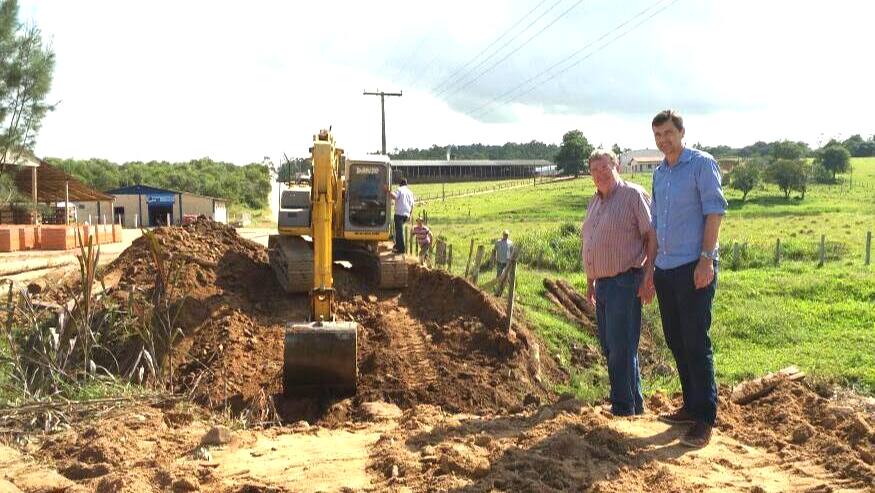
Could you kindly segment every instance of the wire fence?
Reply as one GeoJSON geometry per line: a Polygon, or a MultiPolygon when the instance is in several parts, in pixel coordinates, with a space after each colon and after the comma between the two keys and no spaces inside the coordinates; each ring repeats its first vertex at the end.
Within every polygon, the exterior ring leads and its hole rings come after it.
{"type": "Polygon", "coordinates": [[[528,186],[546,185],[554,182],[567,180],[571,178],[567,176],[538,176],[530,178],[502,181],[493,183],[489,185],[466,187],[460,187],[453,190],[430,194],[417,197],[417,202],[422,203],[440,201],[450,198],[474,195],[476,194],[494,192],[514,188],[518,188],[528,186]]]}

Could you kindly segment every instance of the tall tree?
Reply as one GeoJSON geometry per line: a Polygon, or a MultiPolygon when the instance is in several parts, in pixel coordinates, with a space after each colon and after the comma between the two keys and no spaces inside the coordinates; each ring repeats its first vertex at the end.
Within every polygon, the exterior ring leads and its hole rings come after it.
{"type": "Polygon", "coordinates": [[[612,151],[619,157],[623,152],[620,146],[616,143],[612,146],[612,151]]]}
{"type": "Polygon", "coordinates": [[[802,192],[804,198],[804,193],[807,187],[808,173],[805,162],[800,159],[793,160],[787,159],[778,159],[771,162],[766,170],[766,177],[767,181],[776,184],[780,190],[784,193],[785,198],[789,198],[791,191],[798,191],[802,192]]]}
{"type": "Polygon", "coordinates": [[[819,151],[815,160],[817,164],[832,172],[834,182],[837,173],[842,173],[850,171],[851,167],[850,160],[850,153],[845,147],[839,144],[835,144],[827,147],[819,151]]]}
{"type": "Polygon", "coordinates": [[[807,145],[805,146],[799,143],[794,142],[787,140],[772,143],[771,154],[772,159],[776,160],[780,159],[791,160],[796,160],[805,157],[807,150],[807,145]]]}
{"type": "Polygon", "coordinates": [[[737,166],[732,170],[730,186],[735,189],[742,191],[743,195],[742,200],[744,202],[749,192],[759,184],[761,176],[761,166],[755,162],[747,162],[747,163],[737,166]]]}
{"type": "Polygon", "coordinates": [[[563,174],[572,174],[578,177],[581,172],[588,172],[587,159],[592,151],[593,147],[580,130],[571,130],[563,135],[563,140],[558,152],[555,157],[555,161],[558,168],[563,174]]]}
{"type": "Polygon", "coordinates": [[[17,162],[22,154],[32,150],[43,118],[54,107],[45,102],[50,89],[54,67],[54,55],[51,49],[43,44],[40,30],[34,26],[25,27],[18,20],[18,0],[1,0],[0,5],[0,203],[20,200],[16,197],[13,174],[16,167],[8,165],[17,162]]]}

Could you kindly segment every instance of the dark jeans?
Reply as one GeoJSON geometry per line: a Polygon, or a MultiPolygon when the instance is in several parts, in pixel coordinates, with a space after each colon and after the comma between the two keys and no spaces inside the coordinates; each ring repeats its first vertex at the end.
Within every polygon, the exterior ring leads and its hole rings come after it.
{"type": "Polygon", "coordinates": [[[496,262],[496,276],[499,277],[508,264],[504,263],[496,262]]]}
{"type": "Polygon", "coordinates": [[[613,415],[625,416],[643,413],[643,403],[638,362],[638,347],[640,335],[642,304],[637,292],[642,276],[642,269],[633,269],[613,277],[597,279],[595,284],[596,314],[600,344],[607,360],[608,373],[611,386],[610,397],[613,415]]]}
{"type": "Polygon", "coordinates": [[[403,225],[408,221],[409,217],[395,214],[394,216],[395,236],[394,234],[395,246],[395,250],[399,252],[405,252],[405,245],[404,230],[403,225]]]}
{"type": "Polygon", "coordinates": [[[714,370],[712,345],[709,335],[711,320],[711,310],[717,284],[717,262],[715,261],[715,276],[711,284],[704,289],[695,289],[694,272],[697,261],[671,269],[655,269],[654,281],[666,342],[673,354],[677,367],[683,394],[684,408],[693,418],[713,425],[716,420],[717,394],[714,370]]]}

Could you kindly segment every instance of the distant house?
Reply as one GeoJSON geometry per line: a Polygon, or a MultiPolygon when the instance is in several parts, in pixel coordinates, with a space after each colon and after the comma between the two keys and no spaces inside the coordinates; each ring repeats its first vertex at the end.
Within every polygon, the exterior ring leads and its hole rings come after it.
{"type": "Polygon", "coordinates": [[[735,167],[742,163],[742,159],[738,157],[724,157],[717,159],[718,165],[723,175],[730,174],[735,167]]]}
{"type": "Polygon", "coordinates": [[[127,228],[146,226],[162,226],[168,224],[181,224],[188,218],[195,218],[200,215],[205,216],[218,222],[227,223],[227,200],[185,192],[142,185],[133,185],[110,190],[105,193],[115,196],[115,203],[113,211],[114,222],[119,221],[127,228]]]}
{"type": "Polygon", "coordinates": [[[620,157],[620,173],[626,173],[650,172],[655,169],[664,159],[664,155],[661,151],[654,149],[643,149],[639,150],[634,150],[623,153],[620,157]]]}

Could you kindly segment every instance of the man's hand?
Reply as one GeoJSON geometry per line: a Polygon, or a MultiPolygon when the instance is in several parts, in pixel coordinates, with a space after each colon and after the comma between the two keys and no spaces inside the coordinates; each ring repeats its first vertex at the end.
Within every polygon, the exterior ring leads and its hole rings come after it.
{"type": "Polygon", "coordinates": [[[645,272],[638,289],[638,295],[644,305],[651,303],[655,294],[655,289],[653,279],[653,271],[645,272]]]}
{"type": "Polygon", "coordinates": [[[595,307],[596,303],[595,296],[595,291],[594,280],[589,280],[588,278],[587,282],[586,299],[591,305],[591,306],[595,307]]]}
{"type": "Polygon", "coordinates": [[[710,285],[714,278],[714,269],[713,260],[705,257],[700,257],[694,272],[694,283],[696,289],[703,289],[710,285]]]}

